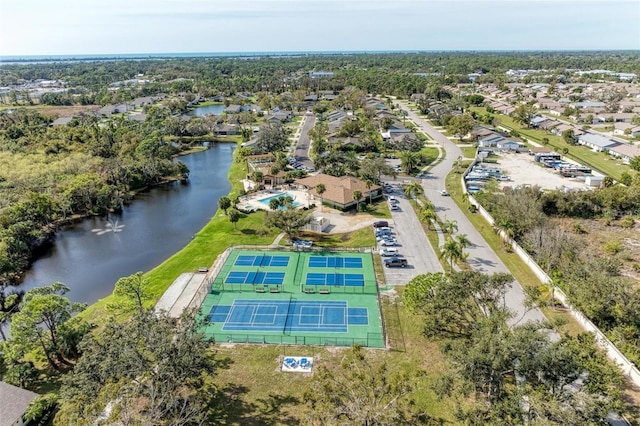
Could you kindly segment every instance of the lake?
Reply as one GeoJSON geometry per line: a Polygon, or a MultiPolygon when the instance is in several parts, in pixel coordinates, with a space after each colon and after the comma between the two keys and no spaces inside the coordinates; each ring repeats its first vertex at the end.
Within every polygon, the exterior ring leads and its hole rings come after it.
{"type": "Polygon", "coordinates": [[[186,113],[187,116],[196,116],[198,117],[206,115],[221,115],[226,108],[224,104],[218,104],[214,105],[211,105],[198,107],[193,109],[186,113]]]}
{"type": "Polygon", "coordinates": [[[36,260],[17,289],[26,290],[60,281],[72,289],[67,295],[71,301],[92,303],[112,293],[115,283],[119,278],[140,271],[148,271],[185,246],[216,212],[219,197],[227,195],[231,187],[228,181],[228,173],[235,144],[213,144],[209,150],[180,157],[190,170],[190,180],[185,183],[175,182],[154,188],[137,196],[120,214],[111,214],[107,217],[93,217],[85,219],[58,232],[51,249],[36,260]]]}

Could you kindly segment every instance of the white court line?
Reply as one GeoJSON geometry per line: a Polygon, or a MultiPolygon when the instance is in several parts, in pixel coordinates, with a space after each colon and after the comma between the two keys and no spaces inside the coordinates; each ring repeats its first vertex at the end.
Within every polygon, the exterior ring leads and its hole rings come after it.
{"type": "MultiPolygon", "coordinates": [[[[274,313],[272,315],[272,322],[270,323],[263,322],[257,323],[254,322],[255,318],[252,318],[250,325],[254,326],[255,325],[275,325],[276,323],[276,318],[278,315],[278,310],[279,312],[278,306],[281,306],[277,304],[261,303],[257,303],[255,306],[256,312],[258,307],[263,307],[261,306],[270,307],[274,307],[275,309],[274,313]]],[[[269,315],[267,314],[258,314],[261,315],[269,315]]]]}

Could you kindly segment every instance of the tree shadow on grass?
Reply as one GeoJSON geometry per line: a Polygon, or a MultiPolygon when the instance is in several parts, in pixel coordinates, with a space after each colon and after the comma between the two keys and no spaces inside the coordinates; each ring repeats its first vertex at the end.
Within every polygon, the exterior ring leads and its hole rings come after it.
{"type": "Polygon", "coordinates": [[[224,396],[226,407],[226,423],[231,424],[239,424],[251,426],[290,425],[297,425],[301,423],[299,419],[286,412],[286,407],[296,405],[300,403],[299,399],[295,397],[270,393],[267,398],[262,399],[258,399],[254,402],[250,402],[246,396],[251,390],[245,386],[234,384],[228,384],[220,391],[224,396]]]}

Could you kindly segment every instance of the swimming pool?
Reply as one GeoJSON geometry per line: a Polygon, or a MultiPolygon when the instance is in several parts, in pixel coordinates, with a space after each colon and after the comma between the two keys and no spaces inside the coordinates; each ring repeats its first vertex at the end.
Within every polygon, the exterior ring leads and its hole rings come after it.
{"type": "Polygon", "coordinates": [[[281,193],[278,193],[258,200],[260,203],[268,207],[269,207],[270,201],[271,199],[275,199],[281,197],[287,196],[292,198],[294,200],[292,204],[293,207],[297,207],[300,206],[300,202],[295,201],[295,196],[289,193],[285,192],[281,193]]]}

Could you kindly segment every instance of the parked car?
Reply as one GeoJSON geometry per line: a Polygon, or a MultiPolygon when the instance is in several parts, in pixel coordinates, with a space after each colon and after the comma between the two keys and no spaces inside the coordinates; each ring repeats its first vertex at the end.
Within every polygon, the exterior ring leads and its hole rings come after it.
{"type": "Polygon", "coordinates": [[[394,239],[384,238],[379,241],[379,245],[383,247],[394,247],[397,245],[397,241],[394,239]]]}
{"type": "Polygon", "coordinates": [[[387,221],[377,221],[373,223],[373,227],[375,228],[388,227],[388,225],[389,225],[387,221]]]}
{"type": "Polygon", "coordinates": [[[380,249],[379,254],[384,257],[393,256],[398,256],[399,254],[399,252],[397,248],[391,247],[387,247],[380,249]]]}
{"type": "Polygon", "coordinates": [[[394,267],[401,267],[403,268],[407,266],[407,260],[403,258],[397,257],[392,257],[385,259],[384,262],[385,267],[389,268],[394,267]]]}
{"type": "Polygon", "coordinates": [[[391,228],[387,227],[380,227],[382,228],[377,228],[375,232],[376,237],[387,235],[390,235],[392,232],[391,228]]]}

